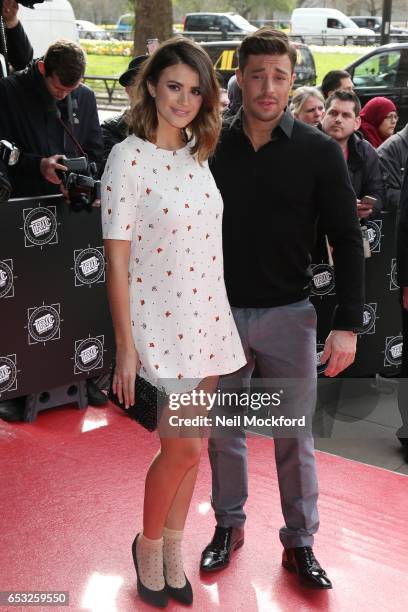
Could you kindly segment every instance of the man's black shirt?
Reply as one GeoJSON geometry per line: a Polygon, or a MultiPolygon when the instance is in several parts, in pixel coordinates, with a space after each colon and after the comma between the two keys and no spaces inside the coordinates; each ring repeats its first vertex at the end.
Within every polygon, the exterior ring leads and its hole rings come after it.
{"type": "Polygon", "coordinates": [[[312,276],[310,253],[314,244],[318,218],[333,247],[338,305],[334,320],[334,328],[348,330],[361,328],[364,297],[364,260],[361,234],[356,209],[356,199],[340,147],[335,141],[315,128],[295,120],[289,111],[285,111],[269,142],[255,151],[243,128],[242,108],[236,116],[224,124],[220,140],[210,166],[224,201],[223,240],[225,280],[230,304],[236,307],[273,307],[293,303],[307,297],[312,276]]]}

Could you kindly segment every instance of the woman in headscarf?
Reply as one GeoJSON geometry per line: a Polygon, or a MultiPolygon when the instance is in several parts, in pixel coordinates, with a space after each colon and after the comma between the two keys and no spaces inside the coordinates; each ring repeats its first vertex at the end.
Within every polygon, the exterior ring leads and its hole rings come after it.
{"type": "Polygon", "coordinates": [[[395,104],[387,98],[383,97],[375,97],[367,102],[360,114],[361,120],[361,127],[360,129],[363,134],[364,138],[370,142],[374,148],[378,147],[388,138],[393,135],[395,129],[398,121],[398,116],[395,104]]]}

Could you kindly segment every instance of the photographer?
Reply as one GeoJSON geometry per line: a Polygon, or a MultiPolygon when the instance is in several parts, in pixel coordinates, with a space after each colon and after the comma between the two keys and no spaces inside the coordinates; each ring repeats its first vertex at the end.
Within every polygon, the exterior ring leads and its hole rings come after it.
{"type": "Polygon", "coordinates": [[[5,29],[5,40],[7,47],[7,52],[9,64],[16,70],[23,70],[33,58],[33,49],[21,23],[18,18],[18,3],[14,0],[0,0],[1,15],[5,29]]]}
{"type": "Polygon", "coordinates": [[[13,190],[13,197],[29,197],[61,193],[61,179],[56,172],[67,170],[62,162],[61,157],[76,157],[85,153],[90,161],[100,166],[103,152],[102,136],[98,118],[95,95],[89,88],[81,83],[86,64],[85,56],[79,45],[70,41],[60,40],[53,43],[48,49],[43,59],[35,60],[23,71],[15,73],[0,81],[0,133],[2,137],[14,143],[22,152],[18,165],[8,171],[13,190]]]}
{"type": "MultiPolygon", "coordinates": [[[[32,197],[65,192],[59,172],[67,170],[63,159],[84,156],[99,168],[102,160],[103,146],[94,92],[80,82],[85,72],[86,58],[80,46],[70,41],[58,40],[49,47],[43,59],[35,60],[23,70],[0,80],[0,138],[15,144],[21,152],[18,164],[7,167],[7,173],[12,189],[12,197],[32,197]]],[[[7,420],[20,420],[24,397],[0,403],[0,418],[7,420]]],[[[106,404],[106,398],[89,378],[87,382],[89,404],[96,406],[106,404]]]]}

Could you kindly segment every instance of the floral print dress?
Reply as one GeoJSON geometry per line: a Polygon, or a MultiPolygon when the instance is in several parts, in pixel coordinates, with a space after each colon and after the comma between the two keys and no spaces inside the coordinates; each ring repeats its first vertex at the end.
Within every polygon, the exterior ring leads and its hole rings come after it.
{"type": "Polygon", "coordinates": [[[246,361],[228,301],[223,276],[222,235],[222,199],[206,161],[200,165],[192,155],[190,145],[175,151],[162,149],[147,141],[132,135],[112,148],[102,180],[102,225],[104,239],[131,240],[131,252],[129,264],[129,285],[132,332],[141,363],[140,375],[153,384],[163,386],[167,392],[192,390],[204,377],[231,373],[242,367],[246,361]]]}

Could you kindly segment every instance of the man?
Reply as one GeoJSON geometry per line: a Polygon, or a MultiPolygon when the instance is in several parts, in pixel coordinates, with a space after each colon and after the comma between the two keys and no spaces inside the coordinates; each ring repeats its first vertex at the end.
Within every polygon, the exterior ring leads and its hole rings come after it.
{"type": "Polygon", "coordinates": [[[3,0],[3,4],[2,17],[5,28],[5,35],[7,47],[7,53],[9,62],[15,70],[21,70],[33,59],[33,50],[25,31],[18,18],[18,3],[14,0],[3,0]]]}
{"type": "Polygon", "coordinates": [[[9,174],[13,189],[13,197],[33,196],[60,193],[61,178],[55,172],[66,168],[59,162],[62,156],[74,157],[82,154],[80,148],[88,155],[89,160],[100,164],[102,156],[102,140],[94,92],[80,82],[85,74],[86,59],[82,49],[75,42],[60,40],[50,46],[43,59],[35,60],[21,72],[15,73],[0,81],[0,134],[20,148],[22,154],[19,162],[9,174]],[[79,148],[67,131],[71,132],[80,145],[79,148]]]}
{"type": "Polygon", "coordinates": [[[384,141],[378,148],[377,151],[380,161],[386,187],[387,201],[387,209],[394,211],[398,210],[404,173],[407,163],[408,155],[408,123],[404,128],[384,141]]]}
{"type": "MultiPolygon", "coordinates": [[[[252,374],[255,358],[261,379],[273,378],[302,380],[304,395],[288,390],[290,401],[285,404],[292,413],[305,414],[313,411],[316,383],[316,316],[308,297],[311,277],[310,254],[314,239],[316,221],[319,216],[334,248],[338,301],[333,330],[327,339],[322,360],[327,363],[326,376],[335,376],[353,362],[356,348],[356,333],[361,328],[363,308],[363,255],[361,234],[356,213],[355,197],[340,148],[329,137],[312,127],[295,120],[287,108],[289,96],[295,77],[296,52],[284,34],[265,27],[246,37],[240,46],[237,78],[243,97],[243,106],[234,118],[224,124],[219,145],[212,160],[211,168],[224,200],[223,235],[225,281],[234,316],[248,360],[247,365],[235,374],[223,377],[222,385],[225,389],[245,384],[252,374]]],[[[330,580],[313,555],[313,536],[319,525],[317,504],[318,491],[312,434],[275,438],[275,453],[285,526],[279,532],[284,549],[282,563],[288,569],[297,573],[302,583],[315,588],[331,588],[330,580]]],[[[209,441],[209,453],[213,476],[212,502],[217,522],[214,537],[202,553],[201,570],[211,571],[228,566],[232,551],[244,543],[245,503],[247,496],[247,463],[245,433],[238,425],[234,436],[219,437],[213,432],[209,441]]]]}
{"type": "MultiPolygon", "coordinates": [[[[101,126],[102,131],[104,148],[103,159],[103,168],[114,145],[124,140],[128,134],[128,124],[127,117],[130,109],[128,109],[104,121],[101,126]]],[[[141,55],[132,59],[129,63],[128,68],[119,78],[120,85],[124,87],[127,95],[130,101],[131,89],[143,63],[147,59],[148,55],[141,55]]]]}
{"type": "Polygon", "coordinates": [[[353,91],[354,85],[350,75],[347,71],[343,70],[334,70],[327,73],[323,79],[321,86],[321,88],[324,98],[327,99],[335,91],[340,90],[353,91]]]}
{"type": "MultiPolygon", "coordinates": [[[[82,49],[73,41],[58,40],[49,47],[43,59],[35,60],[23,70],[0,80],[0,137],[14,143],[22,151],[17,165],[8,168],[8,175],[12,188],[12,197],[29,197],[61,193],[62,182],[56,171],[67,170],[61,161],[62,156],[71,157],[86,154],[90,162],[100,165],[103,148],[94,92],[80,82],[85,72],[86,60],[82,49]]],[[[11,421],[20,420],[25,398],[17,398],[0,403],[0,418],[11,421]]],[[[88,379],[87,384],[89,404],[96,406],[107,404],[107,399],[92,380],[88,379]]]]}
{"type": "Polygon", "coordinates": [[[322,123],[322,130],[334,139],[340,146],[347,164],[351,181],[357,197],[357,212],[360,219],[364,219],[377,214],[383,207],[385,199],[385,189],[381,171],[379,158],[377,153],[370,143],[357,134],[361,122],[360,115],[361,106],[356,93],[343,90],[337,90],[326,100],[326,113],[322,123]],[[375,202],[364,201],[364,196],[374,198],[375,202]]]}

